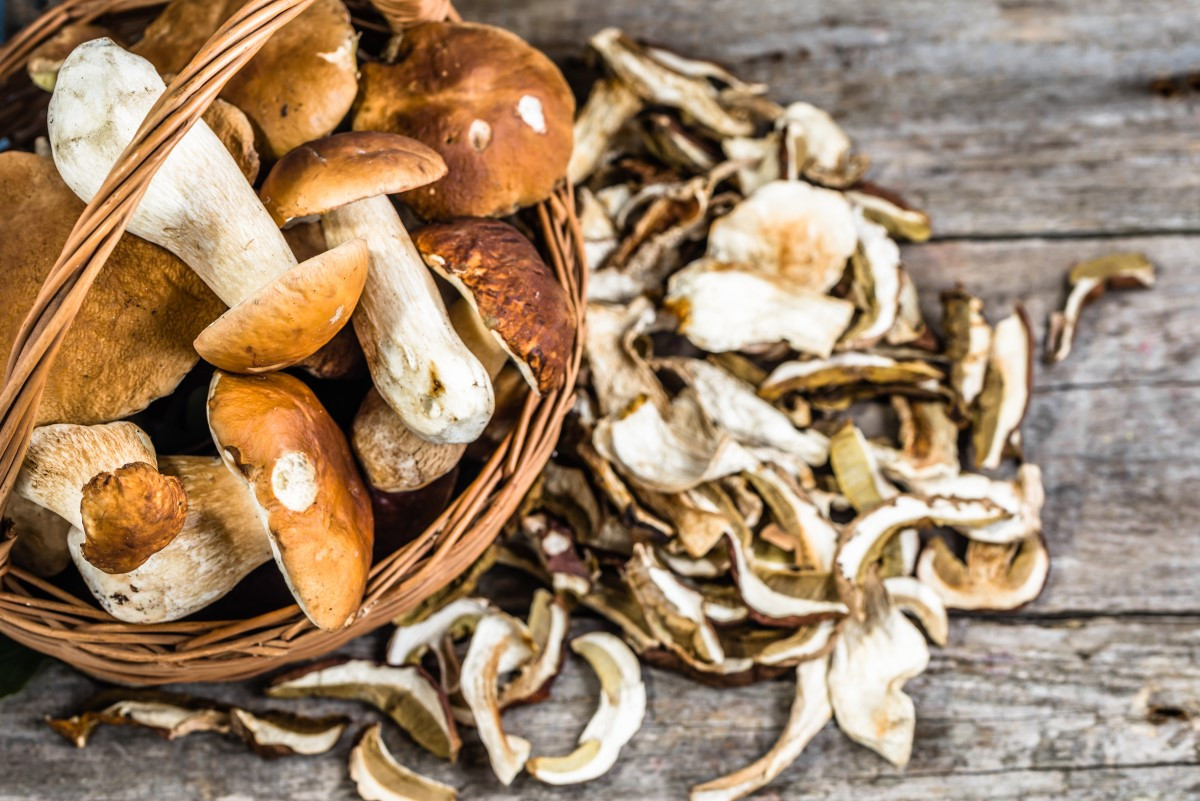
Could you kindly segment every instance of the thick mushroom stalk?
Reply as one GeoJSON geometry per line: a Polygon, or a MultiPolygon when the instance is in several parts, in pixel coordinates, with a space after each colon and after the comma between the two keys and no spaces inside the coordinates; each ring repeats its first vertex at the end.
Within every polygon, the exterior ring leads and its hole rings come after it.
{"type": "MultiPolygon", "coordinates": [[[[172,151],[159,170],[130,221],[128,230],[177,254],[232,309],[197,340],[197,350],[225,369],[253,373],[285,367],[311,354],[333,336],[349,318],[365,280],[366,264],[361,244],[318,256],[297,268],[297,260],[224,146],[204,122],[199,120],[172,151]]],[[[79,45],[62,65],[46,118],[55,162],[65,182],[85,201],[92,199],[166,86],[150,63],[104,38],[79,45]]]]}
{"type": "Polygon", "coordinates": [[[125,573],[139,566],[172,542],[183,528],[189,501],[178,479],[158,473],[155,450],[145,432],[130,422],[91,426],[56,424],[35,428],[15,490],[17,494],[59,515],[81,532],[81,542],[70,550],[99,570],[109,573],[125,573]]]}

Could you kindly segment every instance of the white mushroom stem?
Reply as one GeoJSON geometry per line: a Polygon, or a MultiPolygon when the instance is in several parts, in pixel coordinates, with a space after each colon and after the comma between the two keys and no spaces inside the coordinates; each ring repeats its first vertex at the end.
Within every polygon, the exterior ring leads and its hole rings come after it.
{"type": "Polygon", "coordinates": [[[179,478],[190,500],[186,519],[180,535],[134,570],[123,574],[108,574],[89,564],[79,553],[85,534],[77,527],[68,534],[70,554],[84,581],[105,610],[118,619],[129,623],[156,623],[176,620],[198,611],[228,593],[250,571],[272,559],[268,535],[247,486],[229,472],[219,458],[187,456],[163,456],[159,462],[163,473],[179,478]]]}
{"type": "MultiPolygon", "coordinates": [[[[204,122],[199,120],[173,149],[154,178],[129,223],[128,231],[172,251],[191,267],[225,304],[233,307],[297,264],[291,250],[225,147],[204,122]]],[[[63,63],[48,110],[47,121],[55,162],[65,182],[85,201],[91,200],[166,86],[151,63],[103,37],[78,46],[63,63]]]]}
{"type": "Polygon", "coordinates": [[[378,196],[346,205],[323,215],[323,228],[328,246],[332,248],[359,237],[367,241],[371,260],[367,280],[353,321],[376,388],[409,428],[426,440],[439,443],[469,443],[480,437],[494,409],[494,395],[488,373],[455,332],[433,279],[388,197],[378,196]]]}
{"type": "Polygon", "coordinates": [[[156,467],[157,463],[154,447],[145,432],[133,423],[116,422],[101,425],[51,424],[34,429],[24,463],[14,488],[16,494],[57,514],[79,530],[84,527],[81,511],[84,487],[97,475],[114,472],[127,464],[143,462],[156,467]]]}

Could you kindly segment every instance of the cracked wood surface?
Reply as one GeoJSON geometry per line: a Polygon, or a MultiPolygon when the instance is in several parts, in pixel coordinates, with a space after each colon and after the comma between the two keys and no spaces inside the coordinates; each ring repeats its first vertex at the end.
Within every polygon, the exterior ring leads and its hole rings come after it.
{"type": "MultiPolygon", "coordinates": [[[[1200,472],[1196,440],[1199,402],[1200,190],[1196,116],[1200,92],[1165,99],[1148,88],[1153,78],[1200,70],[1200,5],[1172,0],[1071,2],[876,0],[832,4],[731,0],[511,0],[505,3],[461,0],[464,17],[507,25],[559,57],[575,55],[583,38],[609,24],[690,53],[723,60],[745,78],[768,81],[776,99],[807,99],[831,110],[874,161],[873,176],[932,212],[938,242],[904,249],[931,319],[938,320],[937,291],[959,281],[986,298],[993,322],[1019,301],[1030,311],[1041,338],[1047,313],[1064,300],[1064,272],[1071,262],[1116,249],[1143,249],[1159,267],[1159,285],[1151,291],[1110,294],[1086,312],[1073,353],[1064,364],[1038,368],[1038,386],[1025,427],[1030,458],[1043,466],[1047,485],[1046,534],[1054,559],[1050,583],[1039,601],[1014,616],[958,618],[946,649],[935,649],[929,672],[907,685],[918,710],[916,747],[908,770],[898,771],[827,727],[798,761],[758,797],[825,799],[1195,799],[1200,794],[1200,508],[1193,500],[1200,472]]],[[[81,753],[51,735],[39,718],[71,711],[95,689],[94,683],[57,664],[43,671],[23,694],[0,702],[0,801],[44,799],[352,799],[344,763],[349,734],[332,757],[261,762],[236,743],[204,734],[171,744],[130,728],[104,731],[81,753]]],[[[389,740],[402,760],[459,788],[464,799],[681,798],[692,783],[741,767],[769,747],[788,712],[790,682],[717,692],[660,671],[648,670],[650,705],[646,723],[608,777],[576,789],[545,788],[523,777],[506,790],[493,779],[481,748],[469,738],[459,766],[440,765],[389,729],[389,740]]],[[[506,715],[513,731],[533,739],[537,753],[567,751],[590,713],[598,687],[586,668],[573,661],[555,687],[553,702],[506,715]]],[[[264,708],[260,681],[184,689],[264,708]]],[[[356,705],[303,701],[285,707],[299,711],[348,711],[362,724],[375,715],[356,705]]],[[[370,636],[352,645],[351,654],[380,655],[383,640],[370,636]]]]}

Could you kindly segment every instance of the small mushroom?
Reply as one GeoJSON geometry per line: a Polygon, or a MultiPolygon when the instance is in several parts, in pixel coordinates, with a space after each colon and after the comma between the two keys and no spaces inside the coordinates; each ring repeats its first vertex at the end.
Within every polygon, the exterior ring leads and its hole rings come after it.
{"type": "Polygon", "coordinates": [[[446,19],[452,8],[451,0],[371,0],[371,4],[378,10],[393,31],[400,32],[413,25],[429,21],[441,21],[446,19]]]}
{"type": "Polygon", "coordinates": [[[774,521],[791,537],[797,565],[824,573],[831,571],[839,537],[837,529],[812,499],[792,482],[773,469],[764,466],[744,474],[770,508],[774,521]]]}
{"type": "Polygon", "coordinates": [[[387,195],[429,183],[445,173],[446,167],[435,151],[407,137],[377,132],[346,132],[310,142],[290,152],[271,169],[260,194],[278,224],[320,213],[327,244],[335,246],[361,238],[369,247],[371,267],[362,296],[361,312],[353,318],[377,390],[408,428],[424,439],[439,443],[466,443],[477,439],[495,409],[492,386],[481,364],[455,334],[435,284],[387,195]]]}
{"type": "Polygon", "coordinates": [[[829,113],[806,102],[795,102],[785,107],[775,121],[775,127],[782,137],[785,160],[784,178],[795,181],[802,176],[814,182],[837,188],[843,188],[855,184],[866,171],[870,161],[864,156],[851,154],[852,144],[850,139],[829,113]]]}
{"type": "Polygon", "coordinates": [[[625,582],[633,593],[648,629],[662,645],[686,659],[720,665],[726,658],[719,638],[707,617],[703,595],[683,582],[662,565],[651,549],[645,543],[636,543],[633,548],[633,557],[625,564],[624,573],[625,582]]]}
{"type": "Polygon", "coordinates": [[[813,292],[783,276],[765,273],[755,268],[704,259],[693,263],[670,277],[665,305],[678,319],[677,330],[698,347],[711,352],[742,350],[749,346],[784,342],[799,351],[827,358],[850,322],[854,307],[848,301],[813,292]]]}
{"type": "MultiPolygon", "coordinates": [[[[357,34],[351,23],[350,14],[341,0],[316,0],[297,17],[274,32],[255,56],[231,78],[220,96],[245,112],[258,132],[262,154],[272,161],[305,141],[331,133],[348,113],[357,93],[357,34]]],[[[146,28],[142,38],[130,49],[151,62],[162,73],[176,73],[182,70],[223,22],[246,4],[247,0],[172,0],[146,28]]]]}
{"type": "MultiPolygon", "coordinates": [[[[130,220],[129,231],[173,252],[193,269],[231,309],[197,337],[196,346],[203,357],[231,370],[257,372],[278,369],[295,363],[322,347],[347,321],[356,304],[367,275],[367,250],[361,242],[350,243],[298,265],[286,241],[275,227],[231,156],[202,120],[185,135],[160,168],[130,220]]],[[[109,39],[97,39],[77,47],[63,64],[48,112],[48,126],[55,162],[65,182],[82,198],[90,201],[166,86],[149,62],[120,48],[109,39]]]]}
{"type": "Polygon", "coordinates": [[[54,424],[35,428],[14,490],[17,494],[52,511],[84,533],[85,539],[78,549],[87,563],[107,573],[125,573],[138,567],[170,543],[182,530],[189,502],[178,479],[158,473],[155,451],[146,434],[133,423],[120,422],[93,426],[54,424]]]}
{"type": "Polygon", "coordinates": [[[932,587],[950,609],[1005,611],[1018,608],[1034,600],[1044,587],[1049,571],[1049,555],[1041,535],[1034,535],[1021,542],[999,545],[973,541],[968,542],[965,562],[959,559],[943,540],[933,540],[926,546],[917,563],[917,578],[932,587]]]}
{"type": "Polygon", "coordinates": [[[1099,298],[1109,289],[1146,288],[1152,287],[1155,282],[1155,272],[1153,264],[1142,253],[1114,253],[1075,265],[1068,274],[1070,292],[1063,311],[1051,314],[1047,344],[1046,360],[1049,364],[1063,361],[1070,353],[1082,310],[1085,305],[1099,298]]]}
{"type": "Polygon", "coordinates": [[[958,447],[959,427],[950,417],[947,404],[935,401],[910,401],[902,396],[894,396],[891,403],[900,421],[899,441],[902,446],[898,449],[875,443],[871,443],[871,450],[884,474],[893,480],[915,488],[929,481],[952,478],[960,473],[961,465],[958,447]]]}
{"type": "Polygon", "coordinates": [[[459,464],[466,449],[466,444],[450,443],[442,444],[431,442],[417,435],[387,404],[373,386],[368,392],[361,405],[352,425],[352,446],[372,487],[388,493],[413,491],[425,487],[449,473],[459,464]]]}
{"type": "Polygon", "coordinates": [[[530,635],[517,622],[501,614],[489,614],[479,621],[462,665],[461,692],[472,714],[493,770],[502,784],[508,786],[525,765],[532,746],[526,739],[504,732],[499,703],[499,682],[501,674],[532,658],[530,635]]]}
{"type": "Polygon", "coordinates": [[[404,198],[419,215],[436,220],[462,216],[505,216],[547,198],[565,174],[572,149],[573,96],[559,69],[543,54],[507,30],[481,24],[432,22],[409,27],[400,39],[393,64],[366,62],[362,69],[362,89],[352,126],[357,131],[389,131],[414,137],[438,151],[450,169],[447,175],[434,183],[407,193],[404,198]]]}
{"type": "Polygon", "coordinates": [[[147,728],[168,741],[199,732],[229,733],[229,707],[215,702],[173,693],[151,690],[114,690],[101,693],[90,700],[81,713],[64,719],[46,718],[50,727],[78,748],[85,748],[91,735],[99,725],[127,725],[147,728]]]}
{"type": "Polygon", "coordinates": [[[371,704],[386,714],[412,737],[415,742],[439,757],[456,762],[461,742],[444,690],[418,665],[389,666],[362,660],[334,660],[314,664],[280,676],[267,687],[266,695],[276,698],[323,697],[360,701],[371,704]]]}
{"type": "Polygon", "coordinates": [[[571,649],[585,658],[596,672],[601,685],[599,706],[579,737],[579,746],[570,754],[554,757],[539,756],[529,760],[525,767],[533,777],[547,784],[558,785],[576,784],[592,780],[604,774],[615,764],[622,747],[627,744],[641,727],[646,711],[646,694],[637,657],[620,639],[606,632],[594,632],[575,638],[571,643],[571,649]]]}
{"type": "Polygon", "coordinates": [[[1018,305],[1013,314],[996,325],[993,334],[986,377],[978,399],[973,431],[974,460],[977,468],[993,469],[999,466],[1006,452],[1018,444],[1020,427],[1026,413],[1033,390],[1033,340],[1030,326],[1023,308],[1018,305]]]}
{"type": "Polygon", "coordinates": [[[567,295],[532,243],[514,227],[500,220],[469,218],[423,227],[413,238],[427,265],[456,288],[534,390],[544,395],[562,385],[575,337],[575,322],[567,295]]]}
{"type": "Polygon", "coordinates": [[[585,331],[585,349],[591,382],[602,415],[609,415],[621,412],[641,396],[646,396],[653,405],[665,409],[668,403],[667,395],[651,367],[631,346],[633,339],[655,326],[656,313],[652,303],[646,297],[639,297],[627,305],[588,303],[585,331]]]}
{"type": "Polygon", "coordinates": [[[345,625],[359,608],[372,558],[373,522],[370,497],[357,472],[344,436],[309,388],[294,377],[278,373],[259,376],[239,376],[216,371],[208,394],[208,422],[218,449],[229,470],[248,483],[268,529],[272,552],[300,608],[319,628],[336,629],[345,625]]]}
{"type": "Polygon", "coordinates": [[[894,236],[913,242],[926,242],[932,234],[929,216],[924,212],[910,206],[897,195],[869,182],[864,181],[858,184],[852,189],[845,192],[846,197],[852,204],[861,209],[866,218],[883,226],[894,236]]]}
{"type": "MultiPolygon", "coordinates": [[[[777,181],[762,186],[740,203],[727,215],[716,220],[710,227],[707,256],[715,261],[750,265],[761,273],[790,279],[795,285],[817,293],[826,293],[840,281],[859,238],[852,208],[840,193],[797,181],[777,181]]],[[[883,263],[892,261],[889,254],[873,254],[883,263]]],[[[875,245],[876,250],[887,246],[875,245]]]]}
{"type": "Polygon", "coordinates": [[[1006,512],[1006,518],[984,526],[965,529],[964,533],[974,541],[1002,545],[1016,542],[1041,533],[1042,527],[1040,514],[1045,498],[1040,468],[1032,464],[1023,464],[1018,470],[1016,478],[1012,480],[993,479],[979,474],[962,473],[954,477],[912,483],[913,489],[926,494],[988,500],[1006,512]]]}
{"type": "Polygon", "coordinates": [[[401,765],[389,751],[383,741],[381,724],[376,723],[366,728],[350,753],[349,764],[349,775],[363,801],[456,801],[458,793],[451,787],[423,776],[401,765]]]}

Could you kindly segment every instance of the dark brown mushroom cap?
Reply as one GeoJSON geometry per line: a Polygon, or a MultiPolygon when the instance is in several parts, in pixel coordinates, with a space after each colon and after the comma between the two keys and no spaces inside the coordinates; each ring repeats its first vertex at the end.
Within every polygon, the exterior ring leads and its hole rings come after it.
{"type": "Polygon", "coordinates": [[[447,173],[446,164],[438,153],[420,142],[403,135],[370,131],[357,131],[336,134],[301,145],[288,153],[273,166],[260,191],[260,199],[280,227],[292,219],[321,214],[356,201],[381,195],[401,193],[436,181],[447,173]]]}
{"type": "MultiPolygon", "coordinates": [[[[357,92],[356,35],[346,8],[341,0],[316,0],[309,8],[272,35],[263,47],[226,85],[220,96],[246,113],[259,136],[258,149],[266,159],[277,158],[306,141],[331,133],[348,113],[357,92]]],[[[132,47],[131,51],[149,60],[160,73],[180,72],[222,23],[245,4],[248,0],[173,0],[146,29],[144,37],[132,47]]]]}
{"type": "Polygon", "coordinates": [[[449,174],[438,182],[407,193],[404,199],[421,215],[435,220],[461,216],[502,216],[545,199],[565,174],[573,143],[574,98],[560,71],[546,56],[512,33],[488,25],[438,22],[418,25],[405,31],[393,64],[371,63],[363,64],[360,103],[353,121],[354,130],[392,131],[412,136],[440,152],[449,168],[449,174]]]}
{"type": "Polygon", "coordinates": [[[575,322],[566,293],[531,242],[516,229],[503,221],[478,218],[464,218],[447,223],[428,226],[415,233],[414,240],[427,264],[459,289],[517,364],[527,381],[542,394],[561,386],[575,338],[575,322]]]}
{"type": "Polygon", "coordinates": [[[208,415],[213,437],[227,464],[249,482],[257,502],[263,508],[276,560],[301,608],[318,627],[335,630],[345,625],[361,601],[372,557],[373,519],[370,496],[356,469],[346,438],[309,388],[302,381],[281,372],[250,377],[217,371],[209,388],[208,415]]]}
{"type": "MultiPolygon", "coordinates": [[[[146,407],[152,401],[173,391],[198,360],[191,341],[226,308],[185,263],[164,249],[127,233],[121,238],[88,293],[56,357],[38,412],[37,422],[102,423],[126,417],[146,407]]],[[[0,154],[0,294],[0,349],[5,355],[85,205],[60,178],[52,160],[32,154],[12,151],[0,154]]]]}
{"type": "Polygon", "coordinates": [[[161,474],[155,467],[144,462],[134,462],[109,473],[102,473],[92,478],[83,488],[81,511],[86,539],[81,548],[82,555],[90,563],[104,572],[118,574],[131,572],[173,541],[183,528],[188,507],[186,494],[178,478],[161,474]]]}

